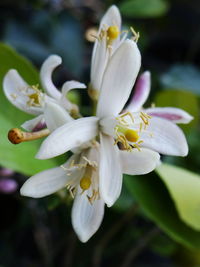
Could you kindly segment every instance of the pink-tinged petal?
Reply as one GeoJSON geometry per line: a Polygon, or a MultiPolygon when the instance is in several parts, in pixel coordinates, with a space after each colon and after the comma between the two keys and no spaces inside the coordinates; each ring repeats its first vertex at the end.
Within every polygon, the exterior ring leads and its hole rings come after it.
{"type": "Polygon", "coordinates": [[[183,132],[182,131],[178,126],[170,121],[156,117],[152,117],[149,121],[149,125],[146,131],[141,132],[141,140],[143,140],[142,147],[146,147],[165,155],[184,156],[188,155],[188,147],[186,139],[183,132]]]}
{"type": "Polygon", "coordinates": [[[57,129],[53,132],[45,139],[40,148],[38,154],[37,152],[36,158],[43,159],[51,158],[60,155],[89,141],[93,139],[98,133],[98,120],[100,120],[96,117],[85,117],[87,118],[82,118],[69,122],[62,126],[57,129]]]}
{"type": "Polygon", "coordinates": [[[31,93],[31,89],[30,87],[19,74],[15,69],[10,69],[6,74],[3,81],[3,87],[4,93],[7,98],[14,106],[23,111],[30,114],[37,115],[41,114],[42,112],[42,108],[40,107],[35,107],[28,105],[28,101],[30,100],[26,93],[28,88],[30,89],[30,95],[31,93]]]}
{"type": "Polygon", "coordinates": [[[44,114],[40,115],[36,117],[33,119],[27,121],[21,125],[22,128],[28,131],[31,131],[40,130],[44,128],[45,128],[46,125],[44,121],[44,115],[42,115],[44,114]],[[40,126],[42,127],[39,127],[40,126]]]}
{"type": "Polygon", "coordinates": [[[186,124],[190,122],[193,118],[190,114],[181,109],[172,107],[159,107],[157,108],[153,108],[145,109],[145,113],[150,114],[148,115],[153,116],[163,118],[171,121],[175,123],[181,123],[186,124]]]}
{"type": "Polygon", "coordinates": [[[143,105],[146,101],[149,95],[151,86],[151,79],[150,72],[148,71],[146,71],[139,77],[136,83],[134,92],[133,96],[130,101],[128,105],[125,109],[126,110],[132,112],[133,112],[137,111],[141,109],[143,105]]]}
{"type": "Polygon", "coordinates": [[[73,119],[63,107],[57,104],[52,102],[47,102],[44,109],[44,116],[47,127],[51,132],[55,130],[66,123],[72,121],[73,119]]]}
{"type": "Polygon", "coordinates": [[[156,152],[152,150],[144,148],[141,148],[139,152],[137,149],[133,149],[130,153],[129,151],[120,150],[120,155],[122,166],[123,173],[125,173],[131,175],[139,175],[146,174],[152,171],[157,167],[159,163],[160,155],[156,152]]]}
{"type": "Polygon", "coordinates": [[[111,137],[104,135],[100,134],[100,152],[99,173],[99,185],[100,195],[108,207],[112,206],[118,198],[121,192],[122,182],[122,178],[123,178],[120,158],[118,146],[114,145],[114,139],[111,137]]]}
{"type": "Polygon", "coordinates": [[[131,40],[125,40],[122,44],[115,52],[110,60],[103,77],[102,85],[98,103],[97,108],[97,116],[101,118],[118,114],[123,108],[128,99],[136,78],[141,64],[141,58],[140,53],[137,46],[135,42],[131,40]]]}
{"type": "Polygon", "coordinates": [[[97,231],[101,224],[103,218],[104,212],[104,203],[102,199],[98,199],[96,200],[91,204],[88,199],[87,196],[87,192],[81,194],[81,190],[79,190],[75,198],[72,210],[72,223],[74,230],[78,236],[81,242],[87,242],[96,231],[97,231]]]}
{"type": "Polygon", "coordinates": [[[70,111],[74,109],[74,108],[77,109],[77,105],[74,104],[69,101],[67,97],[67,93],[71,90],[76,88],[81,89],[85,89],[86,87],[86,85],[82,83],[75,81],[67,81],[69,82],[65,82],[62,87],[62,95],[59,102],[60,102],[60,103],[66,110],[70,111]]]}
{"type": "Polygon", "coordinates": [[[61,96],[61,94],[55,86],[52,81],[52,73],[56,67],[58,67],[62,62],[62,58],[56,55],[51,55],[45,60],[41,68],[40,73],[40,77],[42,85],[46,93],[50,96],[55,99],[59,99],[61,96]]]}

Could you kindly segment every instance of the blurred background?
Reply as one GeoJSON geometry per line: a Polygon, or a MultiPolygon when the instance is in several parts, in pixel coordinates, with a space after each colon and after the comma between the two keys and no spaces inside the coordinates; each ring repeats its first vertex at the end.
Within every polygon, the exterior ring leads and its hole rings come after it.
{"type": "MultiPolygon", "coordinates": [[[[79,242],[72,228],[70,220],[71,201],[65,193],[44,198],[38,200],[21,197],[19,193],[19,188],[30,175],[38,171],[37,166],[30,171],[26,161],[20,153],[15,152],[15,159],[10,159],[10,146],[6,143],[0,145],[0,163],[2,167],[0,171],[0,267],[61,267],[104,266],[169,267],[180,266],[195,267],[200,266],[200,234],[184,225],[179,226],[179,219],[169,193],[156,173],[148,174],[148,180],[140,177],[125,177],[122,195],[115,205],[106,211],[103,222],[98,232],[85,245],[79,242]],[[169,220],[177,221],[176,227],[185,234],[175,235],[170,223],[165,227],[169,220]],[[161,213],[170,212],[170,216],[166,220],[161,217],[161,213]],[[159,217],[148,211],[155,209],[160,211],[159,217]],[[159,223],[161,218],[165,223],[159,223]],[[148,206],[151,201],[153,207],[148,206]]],[[[98,26],[100,19],[108,7],[113,4],[117,5],[121,11],[124,30],[132,26],[141,33],[138,45],[142,54],[142,67],[141,71],[150,70],[152,75],[152,90],[148,104],[154,103],[158,106],[174,106],[184,109],[194,116],[194,120],[183,128],[188,140],[190,151],[186,158],[172,157],[162,158],[165,162],[179,166],[196,173],[200,172],[200,128],[198,123],[199,111],[200,81],[200,0],[127,0],[117,1],[109,0],[105,1],[95,0],[29,0],[0,0],[0,36],[1,42],[12,47],[21,55],[27,58],[39,69],[44,60],[51,54],[59,54],[63,60],[63,64],[56,70],[53,78],[55,83],[59,87],[67,80],[78,80],[88,84],[90,77],[90,63],[93,44],[87,38],[87,30],[98,26]]],[[[87,115],[91,112],[87,95],[83,92],[77,92],[71,96],[73,100],[81,105],[82,114],[87,115]]],[[[4,106],[0,113],[9,115],[9,128],[18,127],[23,120],[21,116],[15,124],[9,113],[11,106],[4,106]]],[[[0,55],[0,65],[4,66],[4,59],[0,55]]],[[[0,124],[4,126],[3,121],[3,117],[0,124]]]]}

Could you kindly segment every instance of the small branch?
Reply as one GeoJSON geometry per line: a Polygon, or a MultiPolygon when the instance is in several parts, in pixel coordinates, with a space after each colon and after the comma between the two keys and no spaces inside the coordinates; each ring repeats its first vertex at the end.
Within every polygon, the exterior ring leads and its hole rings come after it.
{"type": "Polygon", "coordinates": [[[93,261],[93,266],[98,267],[102,266],[101,265],[101,261],[103,252],[105,248],[109,242],[119,231],[124,225],[128,221],[132,218],[133,218],[137,211],[139,206],[136,204],[134,204],[125,214],[121,219],[116,222],[108,232],[106,232],[102,239],[99,242],[94,252],[93,261]]]}
{"type": "Polygon", "coordinates": [[[125,257],[125,259],[121,266],[122,267],[128,267],[133,266],[133,262],[138,256],[147,246],[152,239],[158,234],[160,233],[160,229],[159,229],[156,227],[155,227],[148,232],[142,237],[141,238],[136,246],[131,248],[128,252],[125,257]]]}

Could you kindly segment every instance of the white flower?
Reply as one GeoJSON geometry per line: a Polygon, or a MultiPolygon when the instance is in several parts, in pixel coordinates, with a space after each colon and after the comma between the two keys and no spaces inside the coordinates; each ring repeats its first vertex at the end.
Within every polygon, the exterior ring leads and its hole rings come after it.
{"type": "Polygon", "coordinates": [[[92,96],[97,98],[99,90],[101,89],[101,85],[104,72],[111,56],[127,37],[127,33],[125,31],[122,35],[121,30],[121,16],[118,8],[113,4],[107,11],[101,20],[99,28],[94,46],[92,54],[91,69],[91,77],[90,94],[94,94],[92,96]]]}
{"type": "MultiPolygon", "coordinates": [[[[54,85],[51,78],[53,70],[59,65],[60,65],[62,61],[60,57],[56,55],[51,55],[46,59],[41,68],[40,75],[41,83],[46,93],[43,93],[38,87],[38,85],[28,85],[19,74],[17,70],[13,69],[9,70],[5,76],[3,82],[3,89],[6,96],[9,101],[15,106],[21,110],[25,112],[36,116],[37,117],[26,122],[22,125],[23,128],[30,131],[35,130],[40,124],[44,127],[45,123],[48,124],[48,113],[46,110],[48,104],[57,104],[57,109],[59,109],[62,114],[62,118],[60,124],[58,121],[57,126],[60,126],[64,123],[73,119],[69,114],[70,113],[77,109],[77,106],[71,103],[66,97],[67,92],[74,88],[86,88],[84,84],[75,81],[71,81],[64,83],[61,93],[54,85]]],[[[52,131],[56,128],[49,128],[50,131],[52,131]]]]}
{"type": "Polygon", "coordinates": [[[25,182],[20,191],[21,195],[37,198],[43,197],[51,194],[65,187],[70,191],[71,195],[75,198],[72,209],[72,225],[79,238],[82,242],[86,242],[98,229],[103,218],[104,210],[104,202],[99,194],[99,173],[98,169],[99,163],[99,147],[97,141],[91,148],[84,149],[81,152],[70,157],[66,163],[62,166],[43,171],[31,177],[25,182]]]}
{"type": "MultiPolygon", "coordinates": [[[[43,143],[37,155],[38,158],[43,159],[57,156],[83,144],[100,135],[100,150],[99,173],[99,184],[100,196],[108,206],[112,206],[120,194],[122,183],[122,173],[135,174],[144,174],[153,170],[156,166],[159,160],[159,153],[144,147],[141,144],[139,149],[134,147],[135,143],[131,144],[125,139],[126,143],[130,146],[124,147],[125,143],[118,139],[116,135],[116,125],[121,117],[119,114],[128,99],[140,67],[140,54],[135,42],[127,39],[116,51],[110,60],[103,77],[101,91],[97,107],[97,117],[82,118],[68,123],[54,131],[43,143]],[[123,150],[119,149],[117,142],[114,139],[123,144],[123,150]],[[109,120],[109,123],[104,123],[109,120]]],[[[159,144],[165,139],[165,135],[155,122],[151,130],[156,132],[158,140],[154,142],[159,144]]],[[[175,132],[170,133],[173,139],[175,135],[181,136],[180,143],[175,144],[176,148],[181,142],[181,148],[186,142],[180,129],[175,126],[175,132]]],[[[167,138],[166,142],[169,147],[174,146],[167,138]]],[[[136,114],[141,122],[142,122],[139,114],[136,114]]],[[[135,129],[131,133],[136,133],[135,129]]],[[[133,127],[138,127],[138,123],[137,125],[133,127]]],[[[148,148],[148,141],[146,146],[148,148]]]]}

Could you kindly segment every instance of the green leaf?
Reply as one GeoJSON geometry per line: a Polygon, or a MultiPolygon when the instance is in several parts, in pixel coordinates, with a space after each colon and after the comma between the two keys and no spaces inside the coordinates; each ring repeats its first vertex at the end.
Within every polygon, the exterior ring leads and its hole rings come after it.
{"type": "Polygon", "coordinates": [[[198,126],[199,116],[198,100],[195,95],[190,92],[177,90],[165,90],[160,92],[159,92],[156,96],[154,100],[156,106],[160,107],[164,107],[169,106],[180,108],[186,111],[195,118],[188,124],[186,125],[179,124],[184,130],[188,130],[192,127],[198,126]]]}
{"type": "Polygon", "coordinates": [[[161,164],[156,170],[158,174],[165,184],[174,202],[178,212],[183,221],[191,227],[197,230],[200,230],[200,176],[196,174],[179,167],[176,167],[172,165],[165,164],[161,164]]]}
{"type": "Polygon", "coordinates": [[[162,0],[129,0],[122,2],[119,6],[119,8],[123,16],[129,17],[132,18],[145,18],[156,17],[164,15],[168,10],[169,5],[168,4],[166,1],[162,0]]]}
{"type": "Polygon", "coordinates": [[[200,248],[200,232],[192,229],[183,222],[180,218],[177,212],[173,202],[164,184],[158,176],[154,173],[147,176],[126,176],[124,180],[126,185],[128,189],[133,195],[136,200],[137,200],[147,216],[157,224],[163,230],[172,238],[178,242],[188,247],[193,248],[200,248]]]}
{"type": "Polygon", "coordinates": [[[34,158],[37,151],[42,140],[22,143],[23,144],[14,145],[9,142],[7,138],[7,134],[10,129],[15,127],[19,127],[23,122],[32,118],[33,117],[19,110],[9,103],[5,97],[3,92],[2,85],[3,78],[7,71],[12,68],[17,69],[21,76],[30,84],[35,84],[39,83],[39,77],[38,73],[31,63],[27,60],[18,54],[12,49],[8,46],[0,43],[0,56],[1,60],[0,69],[0,132],[0,165],[9,168],[27,175],[31,175],[42,170],[53,167],[59,164],[60,160],[56,159],[46,160],[38,160],[34,158]]]}

